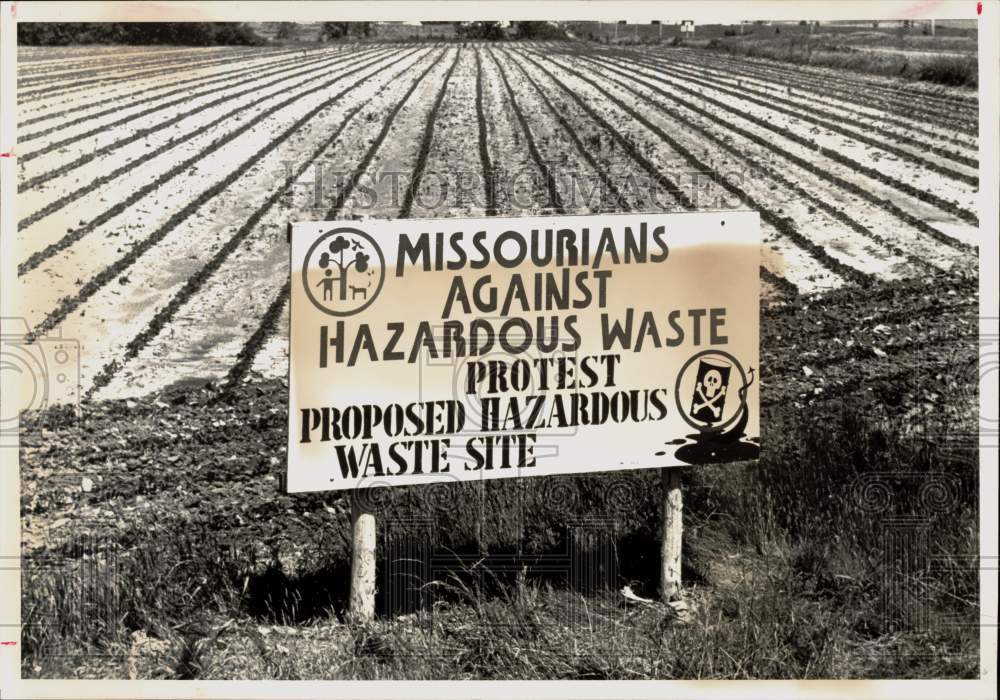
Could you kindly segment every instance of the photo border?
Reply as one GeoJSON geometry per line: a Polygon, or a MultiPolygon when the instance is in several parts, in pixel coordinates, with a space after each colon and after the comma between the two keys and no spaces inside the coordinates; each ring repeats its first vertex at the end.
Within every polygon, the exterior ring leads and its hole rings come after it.
{"type": "MultiPolygon", "coordinates": [[[[285,21],[308,21],[333,16],[344,21],[404,20],[579,19],[642,22],[688,19],[718,24],[720,17],[779,20],[979,19],[980,128],[980,300],[981,336],[997,337],[998,299],[998,199],[1000,192],[998,137],[998,89],[1000,78],[1000,0],[927,2],[847,1],[832,3],[659,1],[585,2],[570,0],[542,3],[531,0],[470,2],[465,0],[429,3],[422,0],[300,2],[0,2],[0,151],[15,154],[0,161],[0,316],[16,316],[16,271],[11,251],[16,225],[14,197],[16,174],[15,110],[16,22],[149,21],[269,21],[280,15],[285,21]]],[[[21,680],[20,643],[0,645],[0,685],[4,698],[132,697],[283,698],[376,696],[418,698],[461,697],[561,697],[593,698],[621,695],[637,698],[685,697],[769,698],[904,697],[914,699],[947,697],[996,697],[997,621],[997,447],[980,433],[980,554],[981,674],[979,680],[737,681],[540,681],[497,682],[405,681],[83,681],[21,680]]],[[[0,454],[4,466],[0,475],[0,556],[6,564],[0,566],[0,642],[17,640],[20,617],[20,567],[9,564],[20,560],[19,477],[16,449],[0,454]]],[[[981,374],[980,399],[983,416],[998,403],[997,372],[981,374]]]]}

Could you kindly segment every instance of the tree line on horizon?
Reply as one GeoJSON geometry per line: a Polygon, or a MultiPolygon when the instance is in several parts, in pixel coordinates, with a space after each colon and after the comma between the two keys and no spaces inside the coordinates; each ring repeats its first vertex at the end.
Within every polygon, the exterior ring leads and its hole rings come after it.
{"type": "Polygon", "coordinates": [[[77,23],[33,22],[16,24],[18,45],[33,46],[53,46],[83,44],[189,45],[194,46],[227,45],[258,45],[267,43],[244,22],[141,22],[77,23]]]}
{"type": "MultiPolygon", "coordinates": [[[[219,45],[258,45],[269,43],[246,22],[141,22],[79,23],[33,22],[17,24],[17,44],[24,46],[61,46],[79,44],[168,45],[204,46],[219,45]]],[[[457,38],[472,40],[501,40],[509,38],[548,39],[565,38],[564,31],[550,22],[522,21],[506,23],[482,21],[478,22],[425,22],[421,24],[455,24],[457,38]]],[[[374,36],[378,33],[375,22],[323,22],[320,26],[318,41],[327,41],[345,38],[364,38],[374,36]]],[[[293,36],[293,23],[281,21],[275,39],[286,40],[293,36]]]]}

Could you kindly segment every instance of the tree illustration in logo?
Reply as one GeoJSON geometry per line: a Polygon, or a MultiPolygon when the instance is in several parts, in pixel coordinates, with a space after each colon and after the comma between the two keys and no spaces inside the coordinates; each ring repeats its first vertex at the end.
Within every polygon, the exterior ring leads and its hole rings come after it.
{"type": "Polygon", "coordinates": [[[323,232],[312,242],[305,255],[302,271],[302,281],[308,298],[314,306],[324,313],[334,316],[348,316],[359,312],[368,307],[378,295],[384,282],[385,266],[384,255],[374,238],[359,229],[344,226],[323,232]]]}
{"type": "Polygon", "coordinates": [[[369,255],[362,252],[360,244],[356,241],[350,241],[343,236],[338,235],[330,243],[328,247],[329,252],[324,252],[319,258],[319,266],[326,271],[326,279],[320,281],[324,289],[324,299],[328,301],[332,294],[332,282],[338,282],[338,298],[342,301],[347,300],[348,282],[348,272],[353,265],[356,272],[363,273],[369,269],[369,255]],[[340,276],[334,277],[331,265],[337,267],[340,276]]]}

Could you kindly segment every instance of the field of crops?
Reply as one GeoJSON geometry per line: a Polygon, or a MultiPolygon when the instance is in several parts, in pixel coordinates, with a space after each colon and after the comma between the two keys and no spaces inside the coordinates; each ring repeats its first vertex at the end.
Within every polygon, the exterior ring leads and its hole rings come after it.
{"type": "MultiPolygon", "coordinates": [[[[978,671],[978,543],[976,424],[978,373],[978,109],[976,92],[682,47],[613,47],[572,42],[425,42],[253,47],[21,47],[18,52],[17,255],[21,309],[30,337],[79,340],[83,412],[29,411],[21,420],[22,672],[37,677],[266,678],[554,678],[967,677],[978,671]],[[442,217],[591,212],[724,210],[757,209],[762,219],[761,454],[760,464],[685,470],[685,585],[695,624],[676,625],[654,608],[635,616],[615,600],[589,602],[601,626],[567,629],[559,591],[519,582],[514,597],[458,595],[437,605],[429,636],[407,615],[383,617],[374,629],[343,625],[350,505],[343,492],[289,495],[281,492],[287,418],[288,220],[378,217],[442,217]],[[898,572],[913,565],[883,537],[887,516],[929,523],[935,566],[916,581],[923,609],[966,623],[923,629],[892,605],[898,572]]],[[[562,556],[574,517],[605,519],[616,555],[611,584],[655,597],[658,509],[655,471],[395,488],[376,505],[381,523],[421,521],[420,546],[455,554],[506,572],[562,556]]],[[[396,565],[384,547],[383,573],[396,565]]]]}
{"type": "Polygon", "coordinates": [[[933,90],[876,78],[681,49],[602,49],[555,42],[507,44],[349,44],[312,48],[20,48],[18,75],[18,267],[26,320],[33,338],[55,333],[81,342],[81,386],[85,397],[100,399],[146,394],[184,381],[284,375],[286,365],[288,274],[285,223],[290,220],[361,217],[421,217],[525,213],[753,208],[760,211],[765,243],[761,270],[767,303],[778,304],[841,287],[938,275],[974,277],[977,267],[978,112],[975,93],[933,90]]]}

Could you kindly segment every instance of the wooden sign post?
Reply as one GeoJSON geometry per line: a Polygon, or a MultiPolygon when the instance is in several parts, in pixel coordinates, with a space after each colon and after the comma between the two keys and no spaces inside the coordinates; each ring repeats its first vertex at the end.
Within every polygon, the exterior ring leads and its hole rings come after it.
{"type": "Polygon", "coordinates": [[[375,614],[376,563],[376,519],[369,506],[369,499],[365,498],[361,489],[356,489],[351,496],[352,503],[351,526],[351,573],[349,607],[349,617],[352,622],[366,622],[372,620],[375,614]]]}
{"type": "Polygon", "coordinates": [[[662,496],[661,569],[660,582],[661,599],[665,604],[677,598],[681,590],[681,561],[683,528],[682,523],[683,507],[680,470],[676,468],[663,468],[661,472],[662,496]]]}

